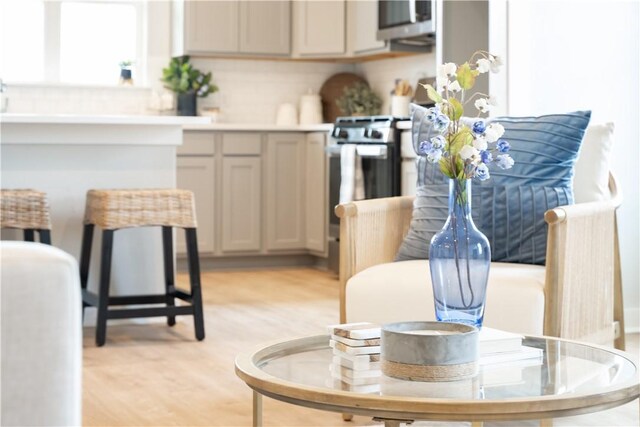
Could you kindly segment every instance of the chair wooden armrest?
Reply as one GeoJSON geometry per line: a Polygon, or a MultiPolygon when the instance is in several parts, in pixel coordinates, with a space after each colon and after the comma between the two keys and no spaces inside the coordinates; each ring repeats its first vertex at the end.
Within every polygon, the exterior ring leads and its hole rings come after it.
{"type": "Polygon", "coordinates": [[[622,196],[617,187],[614,176],[610,174],[609,185],[611,198],[604,201],[579,204],[555,208],[545,212],[545,219],[549,225],[546,261],[544,334],[546,335],[610,345],[615,335],[614,322],[618,322],[619,335],[615,340],[615,347],[624,349],[624,325],[622,299],[622,289],[618,243],[617,226],[615,218],[616,212],[622,201],[622,196]]]}
{"type": "Polygon", "coordinates": [[[392,261],[409,228],[412,216],[414,196],[409,196],[365,200],[338,205],[335,210],[336,214],[340,219],[340,270],[339,274],[340,288],[340,322],[346,322],[345,301],[346,282],[355,274],[371,266],[392,261]]]}

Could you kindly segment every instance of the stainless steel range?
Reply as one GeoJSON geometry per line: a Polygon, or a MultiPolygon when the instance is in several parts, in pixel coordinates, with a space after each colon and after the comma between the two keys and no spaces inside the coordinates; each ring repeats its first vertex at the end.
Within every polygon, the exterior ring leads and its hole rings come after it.
{"type": "Polygon", "coordinates": [[[336,119],[332,133],[332,142],[327,148],[329,159],[329,254],[328,268],[337,273],[339,269],[339,218],[335,215],[334,208],[339,204],[341,180],[341,160],[342,146],[348,144],[356,144],[356,152],[361,161],[364,183],[364,198],[367,199],[397,196],[401,195],[401,162],[400,131],[398,127],[398,123],[411,120],[407,117],[381,116],[369,116],[367,117],[340,117],[336,119]]]}

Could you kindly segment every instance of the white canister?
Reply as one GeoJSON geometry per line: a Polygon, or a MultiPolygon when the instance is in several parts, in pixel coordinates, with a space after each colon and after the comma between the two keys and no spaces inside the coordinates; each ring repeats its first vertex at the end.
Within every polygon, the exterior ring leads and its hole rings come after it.
{"type": "Polygon", "coordinates": [[[390,114],[393,116],[405,117],[409,116],[409,108],[411,97],[409,96],[403,96],[391,95],[391,103],[390,114]]]}
{"type": "Polygon", "coordinates": [[[321,99],[320,95],[316,94],[308,94],[302,96],[300,102],[300,114],[299,123],[303,125],[313,124],[317,124],[322,123],[323,119],[322,114],[322,106],[321,99]]]}
{"type": "Polygon", "coordinates": [[[290,103],[284,103],[279,106],[276,117],[276,125],[285,126],[292,126],[297,125],[297,110],[295,105],[290,103]]]}

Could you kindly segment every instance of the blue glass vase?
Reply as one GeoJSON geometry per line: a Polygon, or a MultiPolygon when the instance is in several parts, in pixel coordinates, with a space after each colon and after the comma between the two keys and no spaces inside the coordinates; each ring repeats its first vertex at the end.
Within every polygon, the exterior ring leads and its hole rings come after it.
{"type": "Polygon", "coordinates": [[[489,240],[476,228],[471,215],[471,180],[463,180],[451,179],[449,183],[449,200],[448,217],[444,226],[431,240],[429,252],[429,261],[433,290],[436,317],[437,321],[459,322],[481,327],[483,322],[486,293],[491,258],[489,240]]]}

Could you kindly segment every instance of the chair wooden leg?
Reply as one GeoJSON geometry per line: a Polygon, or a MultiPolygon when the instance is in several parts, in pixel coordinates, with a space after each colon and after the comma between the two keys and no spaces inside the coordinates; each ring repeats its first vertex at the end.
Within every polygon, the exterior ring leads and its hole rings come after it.
{"type": "Polygon", "coordinates": [[[51,235],[50,230],[44,229],[39,229],[38,231],[39,237],[39,239],[41,243],[51,245],[51,235]]]}
{"type": "Polygon", "coordinates": [[[96,339],[96,345],[100,346],[104,345],[106,338],[107,321],[109,300],[109,295],[110,275],[112,256],[114,230],[103,230],[99,288],[99,299],[97,316],[96,339]]]}
{"type": "MultiPolygon", "coordinates": [[[[92,245],[94,230],[94,224],[85,224],[83,230],[82,243],[80,257],[80,278],[81,290],[86,290],[87,288],[92,245]]],[[[82,308],[82,315],[84,321],[84,309],[89,305],[83,299],[82,308]]]]}
{"type": "Polygon", "coordinates": [[[26,241],[33,242],[35,241],[35,237],[34,230],[32,229],[25,229],[23,230],[24,240],[26,241]]]}
{"type": "Polygon", "coordinates": [[[197,339],[202,341],[205,337],[202,297],[201,291],[199,259],[197,243],[197,236],[195,228],[186,228],[185,232],[187,248],[190,281],[191,287],[191,295],[193,308],[195,333],[197,339]]]}
{"type": "MultiPolygon", "coordinates": [[[[175,292],[175,281],[173,251],[173,236],[172,227],[166,226],[162,226],[163,245],[164,267],[166,302],[166,306],[175,306],[175,300],[174,296],[175,292]]],[[[167,316],[167,322],[168,326],[174,326],[176,322],[175,316],[167,316]]]]}

